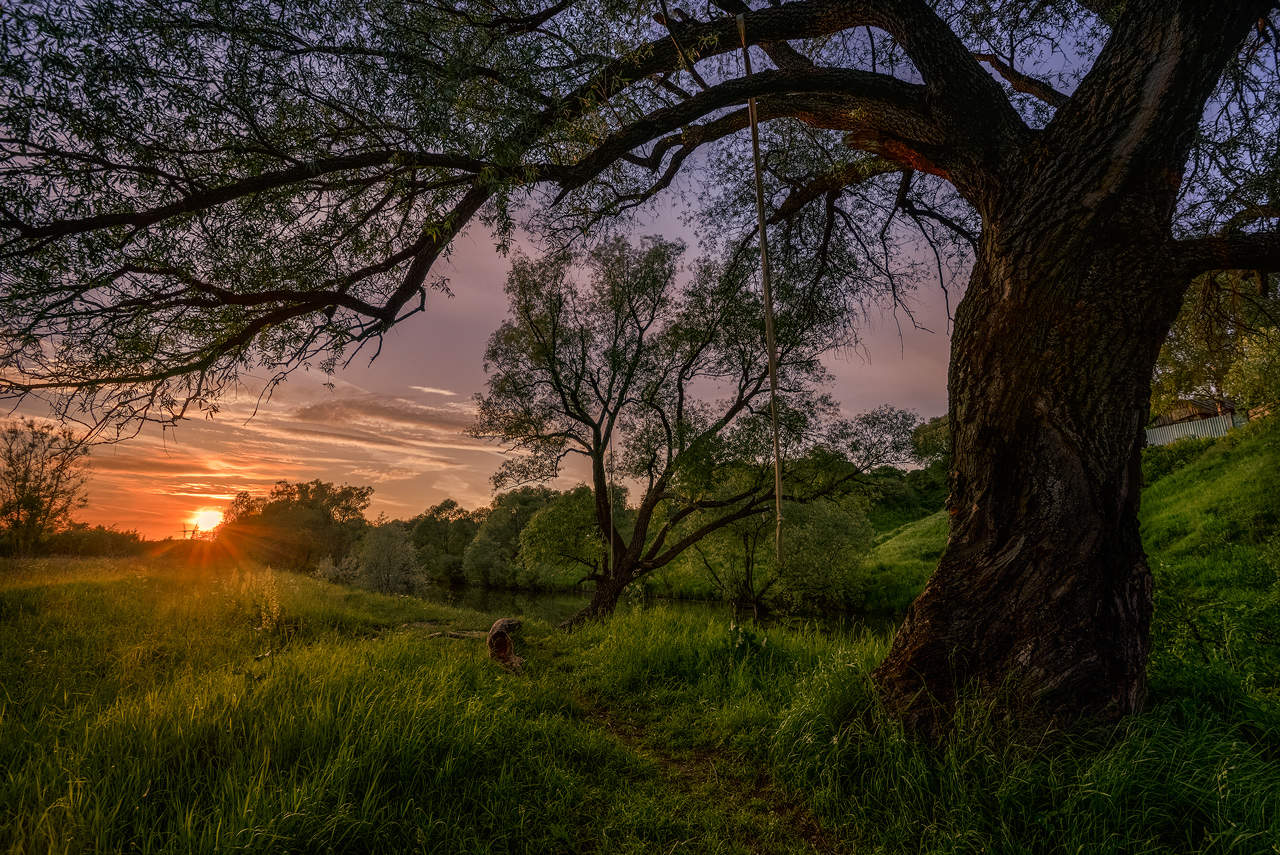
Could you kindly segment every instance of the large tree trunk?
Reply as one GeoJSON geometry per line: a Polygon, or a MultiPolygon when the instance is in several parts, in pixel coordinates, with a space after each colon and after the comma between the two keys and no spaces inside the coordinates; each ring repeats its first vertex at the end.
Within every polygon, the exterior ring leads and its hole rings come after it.
{"type": "Polygon", "coordinates": [[[638,575],[630,565],[614,565],[609,571],[600,575],[597,580],[590,602],[572,617],[561,624],[562,628],[571,628],[587,621],[606,617],[613,613],[624,590],[638,575]]]}
{"type": "Polygon", "coordinates": [[[1141,707],[1144,695],[1153,589],[1138,530],[1140,462],[1153,364],[1185,290],[1161,252],[1159,217],[1132,211],[1101,223],[1063,205],[1049,224],[1029,210],[986,229],[966,296],[956,314],[949,382],[954,460],[949,501],[950,537],[939,567],[911,608],[875,678],[886,703],[917,731],[937,734],[962,696],[975,689],[1023,723],[1120,716],[1141,707]]]}
{"type": "Polygon", "coordinates": [[[1263,0],[1222,4],[1136,0],[1126,5],[1096,63],[1049,125],[1009,151],[974,149],[974,158],[995,157],[992,167],[956,160],[957,184],[982,215],[984,229],[968,292],[956,314],[949,382],[954,460],[949,501],[950,537],[938,569],[912,606],[875,678],[886,704],[917,729],[938,734],[956,703],[970,691],[984,691],[996,708],[1023,723],[1118,717],[1141,707],[1145,691],[1153,587],[1139,533],[1140,458],[1154,361],[1186,291],[1188,274],[1173,246],[1171,226],[1184,166],[1207,99],[1247,30],[1270,5],[1263,0]]]}

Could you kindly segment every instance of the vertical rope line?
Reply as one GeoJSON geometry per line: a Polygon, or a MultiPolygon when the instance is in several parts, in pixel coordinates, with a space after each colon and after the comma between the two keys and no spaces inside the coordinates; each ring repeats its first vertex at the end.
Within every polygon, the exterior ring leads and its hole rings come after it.
{"type": "Polygon", "coordinates": [[[614,527],[612,497],[613,493],[612,474],[614,461],[613,454],[612,434],[610,434],[606,449],[608,460],[606,467],[606,499],[608,506],[607,514],[609,530],[606,534],[606,578],[612,583],[611,571],[613,566],[613,558],[612,553],[614,538],[614,527]]]}
{"type": "MultiPolygon", "coordinates": [[[[775,523],[775,564],[781,565],[782,522],[783,524],[780,441],[777,407],[777,351],[774,320],[774,308],[768,252],[756,99],[750,96],[748,103],[754,170],[754,179],[760,247],[762,283],[765,314],[765,325],[770,391],[770,407],[774,461],[775,523]]],[[[750,56],[746,40],[745,19],[744,14],[738,14],[736,18],[742,49],[746,78],[751,76],[750,56]]]]}

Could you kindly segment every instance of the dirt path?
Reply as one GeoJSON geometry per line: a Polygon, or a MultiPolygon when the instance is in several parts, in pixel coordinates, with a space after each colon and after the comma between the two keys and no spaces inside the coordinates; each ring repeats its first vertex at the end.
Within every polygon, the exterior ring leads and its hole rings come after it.
{"type": "Polygon", "coordinates": [[[734,842],[746,851],[764,853],[782,852],[851,853],[853,847],[840,844],[833,835],[823,829],[817,819],[800,799],[786,792],[757,764],[702,749],[674,749],[622,715],[580,696],[577,701],[589,721],[595,723],[639,756],[653,763],[667,784],[698,802],[712,804],[721,812],[743,820],[734,824],[734,842]]]}

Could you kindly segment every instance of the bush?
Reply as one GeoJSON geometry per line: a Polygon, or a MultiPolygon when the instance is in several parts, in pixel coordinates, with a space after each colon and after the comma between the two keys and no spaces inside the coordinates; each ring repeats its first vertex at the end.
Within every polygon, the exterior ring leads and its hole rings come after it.
{"type": "MultiPolygon", "coordinates": [[[[368,529],[357,548],[358,581],[364,587],[383,593],[409,593],[417,587],[419,576],[415,552],[409,534],[401,523],[387,523],[368,529]]],[[[337,572],[341,575],[344,569],[340,567],[337,572]]]]}
{"type": "MultiPolygon", "coordinates": [[[[872,544],[873,532],[865,511],[865,502],[854,496],[840,502],[821,500],[806,504],[786,504],[784,511],[781,564],[775,558],[775,528],[773,514],[766,512],[747,517],[709,535],[678,559],[678,564],[709,581],[713,589],[737,610],[807,616],[841,614],[861,609],[867,594],[863,561],[872,544]]],[[[669,581],[676,574],[667,572],[663,578],[669,581]]]]}
{"type": "Polygon", "coordinates": [[[873,531],[861,504],[848,499],[842,504],[824,501],[789,509],[789,520],[784,523],[783,547],[786,553],[777,588],[772,599],[772,607],[779,612],[800,615],[821,615],[861,610],[867,598],[868,578],[863,569],[864,560],[872,545],[873,531]]]}
{"type": "Polygon", "coordinates": [[[948,471],[950,464],[948,457],[934,461],[923,468],[907,471],[886,467],[877,470],[870,476],[874,483],[873,500],[867,510],[868,519],[877,533],[885,533],[934,513],[944,507],[948,492],[948,471]]]}
{"type": "Polygon", "coordinates": [[[1212,438],[1202,438],[1188,437],[1166,445],[1148,447],[1143,451],[1142,463],[1143,483],[1148,486],[1168,475],[1184,467],[1195,460],[1217,441],[1212,438]]]}
{"type": "Polygon", "coordinates": [[[317,578],[326,582],[338,584],[355,584],[360,574],[360,566],[356,556],[350,555],[339,563],[334,560],[332,556],[327,555],[322,557],[317,564],[314,572],[317,578]]]}
{"type": "Polygon", "coordinates": [[[82,557],[127,557],[141,555],[145,548],[144,540],[137,531],[123,531],[99,525],[92,527],[82,523],[75,523],[69,528],[51,535],[42,546],[41,551],[47,555],[82,557]]]}

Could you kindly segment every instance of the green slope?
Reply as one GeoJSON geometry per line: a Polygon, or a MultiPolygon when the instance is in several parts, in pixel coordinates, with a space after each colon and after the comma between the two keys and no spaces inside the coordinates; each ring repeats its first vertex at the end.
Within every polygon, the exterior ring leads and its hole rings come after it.
{"type": "Polygon", "coordinates": [[[869,611],[902,611],[919,592],[936,565],[947,539],[947,512],[943,510],[902,526],[883,536],[866,560],[868,593],[866,604],[869,611]]]}
{"type": "MultiPolygon", "coordinates": [[[[1215,442],[1191,441],[1148,450],[1146,471],[1153,480],[1143,492],[1141,514],[1142,534],[1158,584],[1214,591],[1220,597],[1248,598],[1274,584],[1280,560],[1280,418],[1256,421],[1215,442]]],[[[927,580],[946,542],[946,514],[941,511],[887,533],[868,558],[875,606],[890,610],[904,608],[927,580]]]]}

